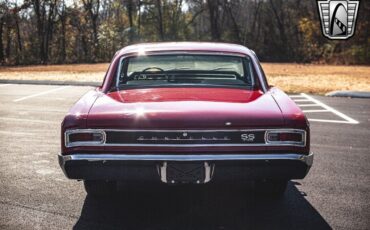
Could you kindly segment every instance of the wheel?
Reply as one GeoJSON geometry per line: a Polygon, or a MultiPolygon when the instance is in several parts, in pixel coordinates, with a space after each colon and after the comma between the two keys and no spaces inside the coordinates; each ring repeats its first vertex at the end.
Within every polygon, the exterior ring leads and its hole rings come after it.
{"type": "Polygon", "coordinates": [[[257,180],[259,181],[255,181],[255,189],[256,195],[268,198],[281,198],[284,194],[285,191],[288,183],[288,180],[257,180]]]}
{"type": "Polygon", "coordinates": [[[93,180],[85,180],[84,183],[84,187],[87,194],[95,196],[102,196],[111,195],[117,192],[117,183],[114,181],[93,180]]]}

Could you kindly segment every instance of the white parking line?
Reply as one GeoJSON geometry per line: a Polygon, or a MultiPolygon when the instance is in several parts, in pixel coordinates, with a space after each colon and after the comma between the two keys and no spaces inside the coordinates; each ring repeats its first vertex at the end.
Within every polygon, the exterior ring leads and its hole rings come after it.
{"type": "Polygon", "coordinates": [[[325,112],[331,112],[328,110],[303,110],[304,113],[310,113],[325,112]]]}
{"type": "Polygon", "coordinates": [[[26,136],[24,135],[33,136],[34,134],[35,133],[26,132],[22,132],[10,131],[6,131],[0,130],[0,134],[3,134],[8,136],[9,134],[9,136],[12,135],[17,135],[26,136]]]}
{"type": "Polygon", "coordinates": [[[31,98],[47,94],[53,92],[68,88],[71,86],[63,86],[61,87],[55,88],[53,89],[38,93],[30,95],[23,97],[13,100],[13,102],[17,102],[25,100],[31,98]]]}
{"type": "Polygon", "coordinates": [[[314,104],[296,104],[300,107],[317,107],[320,105],[314,104]]]}
{"type": "Polygon", "coordinates": [[[0,87],[8,86],[12,84],[0,84],[0,87]]]}
{"type": "Polygon", "coordinates": [[[300,95],[290,95],[291,98],[302,98],[304,96],[300,95]]]}
{"type": "MultiPolygon", "coordinates": [[[[345,120],[336,120],[318,119],[307,119],[310,121],[325,122],[336,123],[355,124],[359,124],[359,122],[348,116],[331,107],[312,97],[304,93],[302,93],[300,94],[308,100],[306,101],[310,101],[314,103],[323,108],[322,112],[326,111],[331,112],[345,120]]],[[[316,110],[307,110],[305,111],[302,112],[312,112],[316,110]]],[[[317,110],[315,111],[317,112],[320,110],[317,110]]]]}
{"type": "Polygon", "coordinates": [[[310,100],[308,99],[292,99],[296,102],[310,102],[310,100]]]}
{"type": "Polygon", "coordinates": [[[53,121],[47,120],[30,119],[19,118],[5,117],[0,117],[0,120],[8,121],[23,122],[32,123],[30,124],[34,123],[49,124],[60,124],[60,122],[53,121]]]}
{"type": "MultiPolygon", "coordinates": [[[[307,119],[310,121],[320,122],[329,123],[335,123],[350,124],[355,124],[355,123],[349,123],[348,121],[342,120],[335,120],[319,119],[307,119]]],[[[357,124],[359,123],[356,123],[356,125],[357,124]]]]}

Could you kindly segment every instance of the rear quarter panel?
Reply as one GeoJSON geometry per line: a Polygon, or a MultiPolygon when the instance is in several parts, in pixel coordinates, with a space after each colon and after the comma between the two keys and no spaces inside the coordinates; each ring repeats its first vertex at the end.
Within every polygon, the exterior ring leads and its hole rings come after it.
{"type": "Polygon", "coordinates": [[[68,113],[64,118],[61,124],[61,147],[62,153],[66,152],[65,144],[64,143],[65,141],[64,134],[67,129],[73,129],[82,128],[82,129],[87,127],[87,120],[89,112],[92,106],[96,100],[102,93],[101,93],[99,88],[93,90],[91,90],[84,94],[70,109],[68,113]]]}
{"type": "Polygon", "coordinates": [[[293,100],[285,93],[281,90],[275,87],[271,87],[266,93],[271,94],[271,95],[274,99],[278,105],[280,109],[283,116],[286,127],[290,128],[301,129],[305,130],[307,135],[306,150],[305,152],[309,153],[310,145],[310,130],[309,123],[306,117],[303,112],[293,100]]]}

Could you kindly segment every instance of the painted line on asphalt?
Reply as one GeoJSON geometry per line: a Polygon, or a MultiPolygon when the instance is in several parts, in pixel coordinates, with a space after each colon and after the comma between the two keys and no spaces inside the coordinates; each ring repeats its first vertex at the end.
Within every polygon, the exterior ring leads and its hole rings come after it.
{"type": "Polygon", "coordinates": [[[16,135],[27,136],[31,136],[35,135],[34,133],[26,132],[9,131],[0,130],[0,134],[7,135],[16,135]]]}
{"type": "Polygon", "coordinates": [[[310,113],[325,112],[331,112],[328,110],[301,110],[305,113],[310,113]]]}
{"type": "Polygon", "coordinates": [[[17,102],[22,101],[27,99],[36,97],[47,94],[57,91],[71,87],[69,86],[63,86],[61,87],[55,88],[53,89],[38,93],[30,95],[23,97],[13,100],[13,102],[17,102]]]}
{"type": "Polygon", "coordinates": [[[0,87],[10,86],[12,84],[0,84],[0,87]]]}
{"type": "MultiPolygon", "coordinates": [[[[309,121],[321,122],[328,123],[335,123],[350,124],[355,124],[353,123],[349,123],[348,121],[342,120],[334,120],[318,119],[314,119],[308,118],[309,121]]],[[[356,124],[358,124],[357,122],[356,124]]]]}
{"type": "Polygon", "coordinates": [[[320,105],[314,104],[296,104],[300,107],[316,107],[320,105]]]}
{"type": "Polygon", "coordinates": [[[23,122],[33,123],[50,124],[60,124],[60,122],[51,121],[46,120],[30,119],[17,118],[5,117],[0,117],[0,120],[8,121],[23,122]]]}
{"type": "Polygon", "coordinates": [[[296,102],[310,102],[310,100],[308,99],[292,99],[296,102]]]}
{"type": "Polygon", "coordinates": [[[297,95],[288,95],[292,98],[303,98],[303,96],[298,94],[299,95],[295,94],[297,95]]]}
{"type": "Polygon", "coordinates": [[[345,120],[346,121],[334,120],[315,119],[310,119],[308,120],[314,121],[325,122],[340,123],[355,124],[359,124],[359,121],[356,120],[344,114],[333,108],[314,98],[304,93],[301,93],[302,97],[303,96],[312,102],[313,102],[325,109],[331,112],[345,120]]]}

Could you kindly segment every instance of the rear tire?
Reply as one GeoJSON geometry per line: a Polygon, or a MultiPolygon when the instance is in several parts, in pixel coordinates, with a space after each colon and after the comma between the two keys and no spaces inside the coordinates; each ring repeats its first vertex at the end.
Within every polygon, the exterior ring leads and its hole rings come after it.
{"type": "Polygon", "coordinates": [[[94,180],[85,180],[84,183],[85,190],[87,193],[87,194],[95,196],[105,196],[115,194],[117,191],[117,183],[114,181],[94,180]]]}
{"type": "Polygon", "coordinates": [[[255,191],[257,196],[260,196],[266,198],[278,199],[282,197],[283,197],[284,194],[287,187],[288,181],[289,180],[258,180],[260,181],[255,181],[255,191]]]}

